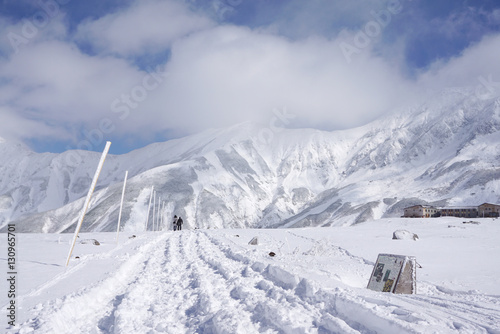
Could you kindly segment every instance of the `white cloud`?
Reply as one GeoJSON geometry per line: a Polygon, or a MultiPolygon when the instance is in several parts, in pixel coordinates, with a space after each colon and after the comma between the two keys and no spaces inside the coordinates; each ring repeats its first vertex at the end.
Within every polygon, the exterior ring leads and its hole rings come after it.
{"type": "Polygon", "coordinates": [[[0,86],[0,103],[13,109],[17,110],[17,114],[35,121],[39,119],[40,123],[58,124],[62,127],[72,124],[93,124],[110,111],[110,105],[113,99],[123,92],[129,90],[144,74],[129,66],[124,60],[107,57],[91,57],[81,53],[73,44],[57,41],[30,44],[26,50],[15,55],[0,64],[0,71],[5,84],[0,86]]]}
{"type": "Polygon", "coordinates": [[[56,138],[60,140],[70,140],[71,136],[61,128],[60,124],[52,125],[47,124],[43,121],[37,120],[33,120],[13,109],[5,106],[0,106],[0,136],[8,140],[10,139],[15,140],[22,140],[28,138],[56,138]]]}
{"type": "Polygon", "coordinates": [[[408,90],[408,84],[391,65],[376,57],[371,58],[369,50],[360,55],[355,64],[348,64],[336,41],[315,38],[293,42],[281,37],[232,26],[223,26],[193,35],[174,44],[171,59],[168,65],[169,79],[143,104],[163,117],[165,125],[172,123],[190,129],[198,129],[208,126],[222,126],[250,119],[261,120],[271,117],[273,108],[285,107],[299,118],[306,119],[313,123],[327,123],[333,127],[344,127],[358,125],[388,109],[408,90]]]}
{"type": "Polygon", "coordinates": [[[496,65],[500,47],[500,35],[487,37],[452,60],[437,62],[415,80],[407,78],[401,68],[402,46],[380,53],[381,45],[363,47],[350,64],[338,45],[343,39],[313,37],[291,40],[266,30],[251,29],[229,25],[214,26],[210,20],[192,12],[179,1],[151,1],[137,3],[127,9],[81,25],[77,30],[77,40],[91,42],[101,52],[93,56],[84,53],[70,41],[56,34],[52,39],[45,37],[27,44],[22,51],[0,62],[0,112],[2,119],[1,136],[17,134],[21,137],[53,136],[61,138],[77,137],[82,135],[70,132],[82,125],[88,129],[96,128],[103,119],[112,119],[115,135],[141,136],[169,129],[196,131],[209,127],[221,127],[248,120],[270,121],[273,109],[284,107],[305,125],[320,125],[324,128],[342,128],[361,125],[381,114],[409,101],[427,88],[438,89],[459,85],[477,85],[479,76],[500,81],[500,69],[496,65]],[[171,48],[171,56],[165,64],[168,75],[143,73],[121,57],[159,51],[165,48],[171,48]]]}
{"type": "MultiPolygon", "coordinates": [[[[166,65],[169,76],[156,85],[153,80],[145,82],[155,88],[144,90],[144,84],[147,74],[139,71],[124,61],[110,56],[91,56],[84,54],[70,43],[55,41],[32,44],[29,51],[14,56],[0,67],[5,76],[11,80],[9,105],[35,120],[39,119],[62,125],[81,123],[91,127],[104,118],[112,118],[116,127],[116,134],[152,132],[173,128],[198,131],[204,128],[224,126],[248,120],[266,120],[273,116],[272,109],[285,107],[299,119],[311,125],[321,124],[326,127],[339,128],[359,125],[391,108],[397,99],[406,95],[410,84],[389,64],[380,58],[372,57],[369,49],[363,50],[353,64],[348,64],[338,45],[338,41],[316,38],[294,41],[272,34],[235,26],[225,25],[183,35],[172,40],[171,58],[166,65]]],[[[114,33],[102,34],[110,37],[110,49],[126,52],[136,49],[140,33],[131,37],[131,49],[119,49],[128,34],[112,37],[114,33]]],[[[114,13],[113,22],[126,22],[132,14],[130,9],[120,15],[114,13]]]]}
{"type": "Polygon", "coordinates": [[[136,1],[127,9],[81,24],[78,29],[77,40],[92,44],[99,52],[112,53],[127,56],[159,52],[170,47],[171,43],[178,38],[185,36],[191,33],[208,27],[213,24],[210,20],[203,16],[190,11],[185,5],[178,1],[172,0],[164,1],[154,0],[136,1]]]}
{"type": "Polygon", "coordinates": [[[3,36],[0,40],[0,50],[5,56],[9,56],[22,52],[30,46],[37,43],[54,40],[61,40],[67,38],[67,29],[65,21],[65,15],[60,7],[51,6],[46,10],[38,9],[31,15],[19,21],[14,22],[4,17],[0,16],[0,30],[3,36]]]}
{"type": "Polygon", "coordinates": [[[419,85],[435,90],[439,90],[449,87],[455,87],[459,86],[466,87],[474,87],[481,83],[481,78],[486,78],[490,77],[500,85],[500,66],[498,66],[498,56],[500,53],[500,34],[496,34],[485,37],[479,42],[464,50],[461,54],[446,61],[436,61],[426,72],[422,73],[419,79],[419,85]]]}

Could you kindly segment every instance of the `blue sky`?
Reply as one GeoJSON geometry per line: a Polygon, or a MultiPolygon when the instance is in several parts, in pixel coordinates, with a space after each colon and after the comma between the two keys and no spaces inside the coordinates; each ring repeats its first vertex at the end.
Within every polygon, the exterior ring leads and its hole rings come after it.
{"type": "Polygon", "coordinates": [[[294,117],[289,127],[313,127],[329,130],[343,129],[362,125],[400,106],[424,99],[426,93],[453,87],[476,87],[480,77],[500,81],[500,70],[497,57],[500,52],[500,2],[491,0],[478,1],[356,0],[147,0],[105,1],[57,0],[25,1],[3,0],[0,5],[0,137],[24,142],[38,152],[60,152],[70,149],[102,150],[107,139],[113,142],[111,153],[120,154],[153,142],[166,140],[216,127],[223,127],[244,121],[269,122],[277,110],[285,110],[294,117]]]}

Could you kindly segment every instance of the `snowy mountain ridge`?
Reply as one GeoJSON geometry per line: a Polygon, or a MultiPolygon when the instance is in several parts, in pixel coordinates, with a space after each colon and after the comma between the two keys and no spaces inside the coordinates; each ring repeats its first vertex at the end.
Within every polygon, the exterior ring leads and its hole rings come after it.
{"type": "MultiPolygon", "coordinates": [[[[269,128],[250,123],[241,124],[225,129],[216,129],[179,139],[153,144],[120,156],[108,156],[82,229],[86,231],[115,231],[124,172],[129,171],[122,221],[125,230],[145,230],[139,221],[146,222],[147,209],[152,185],[165,204],[162,214],[164,225],[169,228],[171,217],[175,214],[183,216],[189,228],[282,227],[349,225],[382,217],[401,216],[403,207],[419,203],[430,203],[452,205],[473,205],[500,201],[500,170],[497,166],[500,154],[500,98],[480,99],[468,90],[457,89],[441,93],[422,104],[384,117],[360,128],[330,132],[308,129],[276,129],[269,138],[262,136],[269,128]]],[[[71,151],[60,154],[39,154],[11,147],[7,141],[0,145],[0,227],[15,220],[19,231],[63,232],[73,230],[99,158],[100,153],[79,151],[80,162],[69,164],[71,151]]]]}

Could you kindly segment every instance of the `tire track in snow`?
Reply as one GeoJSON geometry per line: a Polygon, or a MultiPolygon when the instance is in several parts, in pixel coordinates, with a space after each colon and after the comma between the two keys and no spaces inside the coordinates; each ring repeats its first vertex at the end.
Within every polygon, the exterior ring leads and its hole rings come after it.
{"type": "Polygon", "coordinates": [[[190,264],[180,256],[185,240],[178,234],[172,234],[164,244],[159,246],[151,256],[147,264],[141,272],[137,280],[129,286],[122,299],[113,312],[106,318],[101,319],[101,331],[107,333],[143,333],[154,332],[187,333],[188,329],[179,317],[182,312],[182,308],[190,304],[189,287],[189,282],[191,274],[190,264]]]}
{"type": "Polygon", "coordinates": [[[275,266],[266,266],[260,262],[251,260],[247,257],[233,252],[231,248],[222,246],[217,240],[203,233],[204,242],[203,247],[204,252],[201,256],[215,271],[227,281],[226,286],[231,290],[230,295],[244,305],[247,310],[253,314],[252,319],[260,325],[259,331],[271,330],[276,332],[293,333],[303,333],[332,332],[352,333],[369,332],[366,328],[356,323],[355,326],[351,326],[343,319],[330,314],[325,316],[323,309],[323,303],[308,302],[308,296],[312,288],[307,280],[299,280],[293,275],[275,266]]]}
{"type": "MultiPolygon", "coordinates": [[[[230,291],[227,286],[226,281],[205,262],[202,257],[204,252],[206,251],[199,232],[193,232],[191,240],[191,244],[187,247],[183,248],[183,254],[189,261],[192,265],[192,276],[191,287],[196,295],[195,303],[191,307],[186,310],[187,324],[192,332],[217,333],[253,333],[258,332],[257,328],[251,318],[251,314],[242,307],[239,302],[230,297],[230,291]]],[[[232,275],[228,271],[225,275],[232,275]]]]}
{"type": "MultiPolygon", "coordinates": [[[[347,332],[345,326],[339,328],[338,324],[349,324],[350,328],[362,332],[370,332],[374,330],[379,332],[392,333],[432,331],[437,332],[443,331],[450,332],[481,333],[499,333],[498,326],[500,319],[499,308],[490,305],[498,305],[497,298],[484,296],[487,307],[483,307],[477,303],[466,302],[462,300],[452,301],[432,296],[382,294],[380,299],[374,299],[372,291],[353,292],[348,289],[337,288],[334,293],[321,290],[315,292],[313,288],[307,280],[302,280],[295,288],[296,296],[300,297],[305,302],[310,302],[312,307],[323,304],[324,306],[320,311],[322,316],[321,320],[312,322],[316,325],[323,326],[326,330],[347,332]]],[[[261,273],[274,284],[279,286],[283,284],[281,277],[269,276],[268,268],[264,269],[265,265],[253,260],[246,256],[235,252],[231,247],[225,245],[217,238],[206,234],[207,238],[222,252],[216,258],[225,257],[249,266],[261,273]]]]}
{"type": "Polygon", "coordinates": [[[196,232],[187,231],[179,233],[175,233],[167,240],[165,248],[154,252],[139,275],[138,279],[131,284],[124,295],[118,296],[119,300],[113,311],[101,319],[99,328],[102,332],[129,333],[133,332],[140,333],[154,332],[177,333],[194,333],[198,332],[213,333],[227,333],[258,332],[251,321],[250,315],[239,307],[237,302],[231,302],[228,298],[224,299],[225,286],[219,285],[218,277],[199,257],[199,244],[196,232]]]}
{"type": "MultiPolygon", "coordinates": [[[[297,312],[292,312],[293,321],[297,323],[297,317],[307,318],[300,328],[287,328],[286,323],[283,327],[287,333],[297,329],[301,332],[312,332],[317,331],[329,333],[370,333],[375,322],[383,323],[384,333],[397,333],[412,332],[404,329],[391,321],[375,317],[375,321],[369,321],[363,323],[359,318],[350,316],[348,312],[338,312],[337,304],[345,299],[318,290],[306,279],[300,279],[294,275],[274,265],[266,265],[258,260],[253,260],[246,256],[234,252],[232,248],[225,245],[216,238],[206,235],[212,244],[222,253],[220,257],[224,256],[229,259],[241,263],[246,266],[245,272],[252,272],[258,281],[257,287],[266,292],[264,303],[274,299],[279,302],[274,309],[265,307],[264,317],[275,315],[271,322],[282,321],[281,317],[288,317],[283,313],[284,303],[289,303],[288,312],[295,308],[297,312]]],[[[357,305],[359,311],[365,305],[357,305]]],[[[352,303],[352,300],[347,300],[345,304],[352,303]]]]}
{"type": "Polygon", "coordinates": [[[465,294],[461,294],[460,299],[450,300],[450,295],[447,299],[437,296],[415,295],[404,296],[398,295],[393,297],[401,302],[408,304],[414,308],[415,306],[424,310],[429,308],[432,309],[432,314],[426,314],[426,316],[432,316],[436,322],[442,322],[445,318],[450,328],[462,331],[468,331],[472,333],[500,333],[500,300],[498,297],[481,295],[474,295],[474,300],[468,301],[463,299],[469,299],[470,295],[465,294]]]}
{"type": "Polygon", "coordinates": [[[143,333],[147,332],[157,325],[152,321],[151,316],[156,307],[162,307],[156,301],[164,295],[162,282],[166,281],[168,274],[163,271],[162,265],[165,261],[167,254],[172,246],[172,241],[170,237],[164,243],[160,243],[149,256],[143,268],[138,274],[136,280],[129,285],[124,293],[116,297],[116,301],[113,306],[112,310],[99,320],[98,325],[99,332],[108,333],[128,333],[132,332],[143,333]]]}

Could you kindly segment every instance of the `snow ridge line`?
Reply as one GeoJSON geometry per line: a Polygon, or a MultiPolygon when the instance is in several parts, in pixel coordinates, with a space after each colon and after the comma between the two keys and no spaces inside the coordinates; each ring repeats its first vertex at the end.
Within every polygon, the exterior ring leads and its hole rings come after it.
{"type": "Polygon", "coordinates": [[[121,292],[126,290],[128,285],[133,281],[135,276],[147,263],[150,251],[162,241],[167,238],[168,234],[163,234],[139,248],[136,254],[132,256],[109,277],[89,288],[85,288],[81,291],[77,293],[65,296],[63,300],[59,299],[51,302],[49,306],[45,306],[36,318],[31,319],[21,325],[23,332],[28,332],[30,328],[35,330],[39,333],[85,333],[90,331],[93,326],[88,324],[96,324],[99,315],[108,311],[110,304],[121,292]]]}

